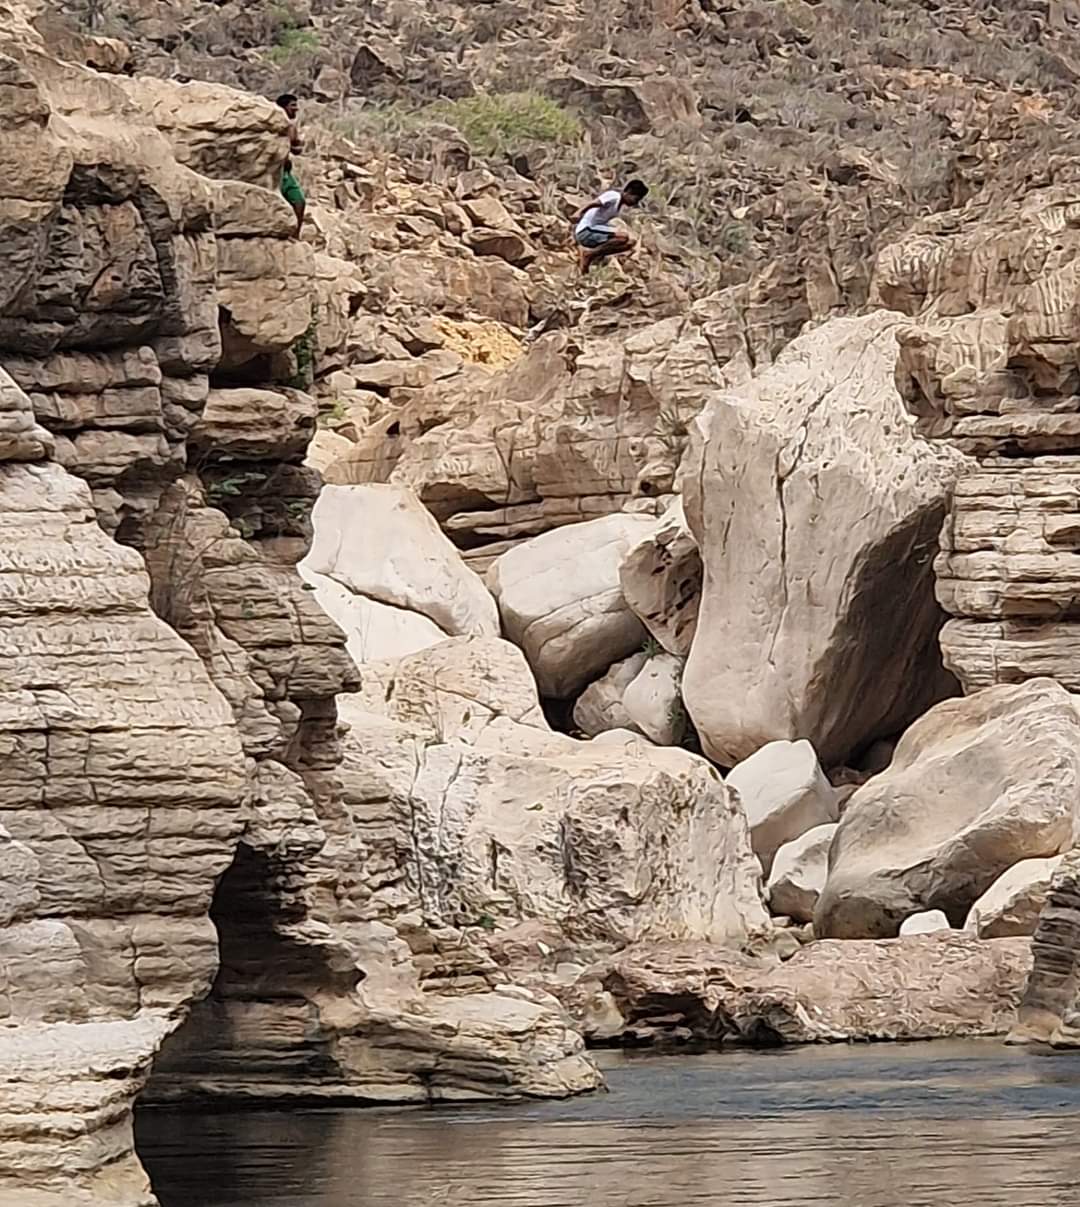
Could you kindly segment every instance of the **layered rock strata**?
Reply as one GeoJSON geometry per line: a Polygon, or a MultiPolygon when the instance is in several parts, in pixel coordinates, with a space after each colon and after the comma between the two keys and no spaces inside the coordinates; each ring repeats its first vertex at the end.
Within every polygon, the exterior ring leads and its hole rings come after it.
{"type": "MultiPolygon", "coordinates": [[[[966,210],[927,221],[878,260],[875,290],[880,300],[913,316],[900,341],[899,388],[926,437],[952,442],[976,458],[958,480],[935,565],[939,599],[951,617],[941,633],[944,657],[967,691],[1049,675],[1071,691],[1080,690],[1077,632],[1080,619],[1075,565],[1080,516],[1080,405],[1076,369],[1080,338],[1074,302],[1080,235],[1077,189],[1065,185],[1033,191],[1004,205],[973,204],[966,210]]],[[[1076,1042],[1075,1004],[1080,937],[1076,860],[1070,853],[1058,866],[1033,941],[1034,965],[1015,1037],[1076,1042]]]]}
{"type": "MultiPolygon", "coordinates": [[[[152,1070],[154,1094],[311,1094],[389,1101],[568,1093],[596,1086],[599,1077],[556,1004],[525,992],[464,981],[436,1003],[420,991],[416,953],[390,928],[364,917],[368,852],[341,795],[336,697],[359,684],[340,631],[319,608],[294,568],[307,551],[318,478],[301,463],[315,427],[315,402],[291,383],[309,356],[316,273],[310,248],[291,240],[288,207],[272,189],[285,154],[284,121],[273,105],[226,89],[113,79],[49,57],[20,13],[0,3],[0,166],[0,642],[8,647],[0,677],[0,742],[3,746],[0,924],[4,976],[0,1040],[10,1049],[0,1148],[0,1201],[45,1207],[102,1201],[144,1207],[153,1197],[131,1153],[130,1104],[152,1070]]],[[[433,943],[418,919],[413,944],[420,954],[433,943]]]]}

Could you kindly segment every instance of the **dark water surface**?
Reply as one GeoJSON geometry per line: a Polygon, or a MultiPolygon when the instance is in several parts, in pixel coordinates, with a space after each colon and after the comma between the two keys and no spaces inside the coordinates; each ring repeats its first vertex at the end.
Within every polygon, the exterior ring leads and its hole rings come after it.
{"type": "Polygon", "coordinates": [[[1080,1055],[1042,1054],[988,1042],[796,1049],[765,1053],[615,1057],[608,1061],[609,1093],[561,1103],[403,1111],[305,1110],[243,1113],[152,1108],[139,1112],[138,1147],[164,1207],[617,1207],[1049,1207],[1080,1205],[1080,1055]]]}

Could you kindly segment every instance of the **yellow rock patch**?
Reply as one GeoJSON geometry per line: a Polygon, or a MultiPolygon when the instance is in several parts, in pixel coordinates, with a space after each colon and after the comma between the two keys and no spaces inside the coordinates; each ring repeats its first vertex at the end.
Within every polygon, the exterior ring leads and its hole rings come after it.
{"type": "Polygon", "coordinates": [[[515,362],[522,353],[522,343],[503,326],[495,322],[459,321],[437,316],[432,322],[446,340],[446,347],[462,356],[467,362],[501,368],[515,362]]]}

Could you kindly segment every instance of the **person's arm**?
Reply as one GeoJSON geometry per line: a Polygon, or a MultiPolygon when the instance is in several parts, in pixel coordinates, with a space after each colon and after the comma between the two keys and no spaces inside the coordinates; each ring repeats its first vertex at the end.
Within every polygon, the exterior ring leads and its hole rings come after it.
{"type": "Polygon", "coordinates": [[[572,219],[572,226],[576,226],[585,216],[591,210],[602,207],[603,203],[600,199],[595,199],[581,209],[572,219]]]}
{"type": "Polygon", "coordinates": [[[290,149],[293,154],[301,154],[303,150],[303,140],[300,134],[297,122],[294,121],[289,124],[290,149]]]}

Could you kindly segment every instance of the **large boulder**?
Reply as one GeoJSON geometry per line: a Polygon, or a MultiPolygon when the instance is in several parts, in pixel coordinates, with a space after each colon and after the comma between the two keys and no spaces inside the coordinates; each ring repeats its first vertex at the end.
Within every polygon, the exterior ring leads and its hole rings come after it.
{"type": "Polygon", "coordinates": [[[727,777],[727,787],[737,793],[748,819],[753,847],[767,877],[772,866],[774,855],[781,846],[798,838],[811,829],[837,821],[839,814],[838,794],[823,773],[812,745],[807,740],[795,742],[778,741],[769,743],[734,768],[727,777]]]}
{"type": "Polygon", "coordinates": [[[386,485],[325,486],[313,510],[314,540],[301,569],[315,586],[327,578],[352,594],[425,616],[447,635],[497,635],[499,627],[496,605],[479,577],[467,566],[424,506],[410,490],[386,485]]]}
{"type": "Polygon", "coordinates": [[[346,795],[354,815],[389,814],[398,871],[392,885],[396,915],[410,910],[433,922],[499,932],[536,919],[553,925],[586,954],[649,938],[696,938],[738,946],[768,927],[744,816],[710,764],[679,749],[658,748],[625,731],[584,743],[550,731],[543,720],[534,683],[521,653],[507,642],[487,638],[452,640],[397,663],[389,688],[338,702],[343,718],[351,724],[345,750],[346,795]]]}
{"type": "Polygon", "coordinates": [[[704,562],[704,582],[696,633],[684,678],[684,697],[707,754],[731,767],[771,739],[809,738],[827,765],[837,764],[876,738],[894,733],[954,688],[942,668],[936,637],[943,618],[934,598],[932,562],[948,491],[963,457],[952,449],[932,447],[917,437],[895,388],[896,337],[901,316],[882,311],[865,317],[835,319],[795,340],[770,367],[743,387],[718,393],[691,426],[691,445],[682,468],[686,513],[704,562]]]}
{"type": "Polygon", "coordinates": [[[629,547],[654,527],[655,520],[645,516],[619,513],[545,533],[521,544],[497,558],[488,572],[487,582],[497,601],[507,635],[524,650],[544,696],[566,698],[642,645],[647,634],[639,618],[629,609],[620,588],[619,569],[629,547]]]}
{"type": "Polygon", "coordinates": [[[1005,870],[1024,859],[1051,857],[1073,844],[1080,794],[1080,717],[1071,696],[1052,680],[1032,680],[1018,686],[1004,685],[937,705],[902,736],[889,767],[853,794],[832,844],[829,875],[815,915],[815,929],[819,935],[843,938],[883,937],[895,934],[905,918],[921,910],[942,909],[954,927],[962,927],[973,904],[1005,870]]]}
{"type": "Polygon", "coordinates": [[[812,828],[798,838],[781,846],[775,854],[767,886],[768,903],[773,914],[787,916],[800,923],[812,922],[816,902],[827,879],[829,848],[837,828],[837,823],[827,823],[812,828]]]}
{"type": "Polygon", "coordinates": [[[1049,858],[1022,860],[999,876],[972,906],[965,923],[965,929],[983,938],[1034,935],[1055,874],[1064,856],[1054,856],[1049,858]]]}

